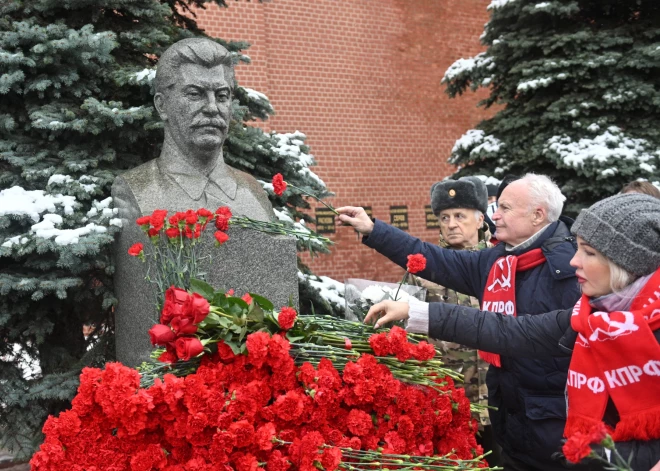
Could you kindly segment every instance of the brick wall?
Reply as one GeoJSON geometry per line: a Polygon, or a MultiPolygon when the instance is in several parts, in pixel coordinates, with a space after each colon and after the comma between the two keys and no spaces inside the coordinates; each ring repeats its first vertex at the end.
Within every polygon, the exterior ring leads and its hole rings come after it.
{"type": "MultiPolygon", "coordinates": [[[[246,40],[252,44],[248,52],[253,64],[237,66],[239,84],[266,93],[277,113],[263,128],[282,132],[303,131],[318,165],[313,169],[336,195],[328,201],[336,207],[344,205],[371,206],[375,217],[389,222],[389,207],[394,205],[408,206],[409,233],[431,242],[437,241],[437,230],[426,229],[424,208],[429,202],[429,186],[453,172],[446,160],[456,139],[484,118],[485,112],[475,106],[485,93],[470,93],[458,99],[448,99],[440,82],[446,69],[458,58],[471,56],[483,50],[478,39],[488,18],[486,0],[274,0],[266,1],[228,0],[229,9],[211,7],[198,13],[199,24],[211,35],[227,39],[246,40]]],[[[350,228],[339,228],[331,237],[335,242],[332,255],[306,261],[318,275],[326,275],[341,281],[349,277],[398,282],[404,271],[377,253],[361,245],[350,228]]]]}

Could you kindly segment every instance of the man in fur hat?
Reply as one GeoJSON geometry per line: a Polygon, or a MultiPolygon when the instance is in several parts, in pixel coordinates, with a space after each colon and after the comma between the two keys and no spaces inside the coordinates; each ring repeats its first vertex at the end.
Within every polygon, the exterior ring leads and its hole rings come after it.
{"type": "MultiPolygon", "coordinates": [[[[488,225],[484,222],[484,216],[488,203],[488,195],[486,185],[477,177],[464,177],[457,180],[447,180],[436,183],[431,187],[431,203],[432,209],[440,224],[439,247],[457,250],[477,251],[493,246],[489,243],[491,236],[488,225]]],[[[477,350],[465,347],[456,343],[440,341],[435,343],[444,351],[443,360],[448,367],[464,375],[465,391],[471,402],[487,406],[486,373],[489,367],[486,362],[478,358],[477,350]]],[[[424,280],[419,279],[427,290],[427,302],[443,302],[465,306],[480,307],[477,298],[466,295],[449,288],[424,280]]],[[[490,424],[486,407],[479,415],[480,429],[490,424]]]]}

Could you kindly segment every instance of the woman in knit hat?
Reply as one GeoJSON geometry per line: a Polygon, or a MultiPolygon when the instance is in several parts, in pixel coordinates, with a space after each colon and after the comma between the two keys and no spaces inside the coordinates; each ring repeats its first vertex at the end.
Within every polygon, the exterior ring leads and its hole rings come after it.
{"type": "MultiPolygon", "coordinates": [[[[642,194],[622,194],[605,199],[582,211],[572,227],[572,233],[577,236],[578,251],[571,261],[582,290],[582,297],[573,309],[531,316],[523,315],[516,317],[487,312],[468,307],[436,303],[411,302],[411,304],[386,301],[373,306],[364,321],[379,324],[402,319],[414,319],[415,332],[426,334],[433,338],[460,343],[494,354],[510,356],[572,356],[567,381],[567,420],[564,436],[588,432],[594,425],[604,422],[617,445],[617,449],[626,460],[631,456],[634,471],[647,471],[660,462],[660,200],[642,194]]],[[[502,280],[487,280],[494,290],[508,290],[505,272],[502,280]]],[[[599,469],[594,462],[587,469],[599,469]]]]}

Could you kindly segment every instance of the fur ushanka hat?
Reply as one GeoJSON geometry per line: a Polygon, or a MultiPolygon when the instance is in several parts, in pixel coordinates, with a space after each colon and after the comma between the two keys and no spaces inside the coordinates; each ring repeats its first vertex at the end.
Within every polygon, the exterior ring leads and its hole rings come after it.
{"type": "Polygon", "coordinates": [[[473,209],[478,210],[485,214],[488,206],[488,194],[486,186],[479,178],[469,176],[454,180],[450,179],[435,183],[431,188],[431,204],[433,212],[436,216],[443,210],[457,208],[473,209]]]}

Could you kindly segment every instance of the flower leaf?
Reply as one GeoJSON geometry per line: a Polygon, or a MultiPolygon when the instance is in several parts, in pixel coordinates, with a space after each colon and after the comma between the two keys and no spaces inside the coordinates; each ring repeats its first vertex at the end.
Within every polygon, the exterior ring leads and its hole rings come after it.
{"type": "Polygon", "coordinates": [[[215,291],[212,286],[205,282],[191,277],[190,284],[191,290],[207,299],[209,301],[213,301],[215,291]]]}

